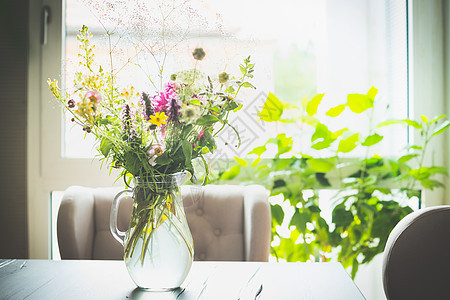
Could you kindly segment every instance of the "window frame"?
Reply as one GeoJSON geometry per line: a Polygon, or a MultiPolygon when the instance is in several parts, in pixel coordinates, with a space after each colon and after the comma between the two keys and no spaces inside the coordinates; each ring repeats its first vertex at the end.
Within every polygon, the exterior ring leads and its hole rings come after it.
{"type": "MultiPolygon", "coordinates": [[[[30,258],[47,259],[51,257],[51,208],[50,197],[51,191],[66,189],[68,181],[72,185],[99,186],[113,186],[109,169],[101,168],[99,160],[93,159],[68,159],[61,156],[62,123],[60,109],[52,100],[46,81],[48,77],[59,78],[61,71],[51,63],[59,63],[63,57],[61,47],[63,39],[62,26],[62,19],[64,0],[42,0],[38,1],[30,1],[30,7],[28,97],[28,204],[29,254],[30,258]],[[50,7],[51,17],[48,26],[48,39],[46,45],[40,45],[41,11],[44,6],[50,7]],[[84,176],[87,172],[91,176],[84,176]],[[92,177],[96,178],[94,183],[92,177]]],[[[419,119],[421,114],[432,116],[445,112],[450,116],[450,108],[446,104],[450,98],[450,89],[445,90],[445,76],[450,79],[449,60],[445,66],[444,48],[449,49],[449,41],[444,39],[444,33],[450,34],[450,24],[445,22],[444,14],[450,15],[450,5],[446,1],[406,0],[408,4],[409,12],[409,85],[411,118],[419,119]],[[436,102],[429,106],[429,99],[433,99],[436,102]],[[441,74],[435,81],[434,74],[441,74]]],[[[449,160],[447,135],[443,135],[432,144],[435,162],[444,166],[449,160]]],[[[446,192],[441,190],[425,194],[425,205],[431,205],[448,203],[446,192]]],[[[120,181],[113,185],[121,185],[120,181]]]]}

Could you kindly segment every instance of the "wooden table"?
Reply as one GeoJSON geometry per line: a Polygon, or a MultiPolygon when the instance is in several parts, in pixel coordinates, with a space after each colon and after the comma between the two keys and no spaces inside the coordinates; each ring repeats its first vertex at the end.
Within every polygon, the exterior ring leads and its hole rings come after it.
{"type": "Polygon", "coordinates": [[[138,299],[142,300],[149,299],[253,299],[317,299],[321,300],[340,299],[348,300],[365,298],[339,263],[268,263],[246,262],[194,262],[188,277],[180,288],[171,292],[162,293],[148,292],[137,288],[129,277],[123,261],[75,261],[69,260],[61,261],[39,260],[0,260],[0,299],[138,299]]]}

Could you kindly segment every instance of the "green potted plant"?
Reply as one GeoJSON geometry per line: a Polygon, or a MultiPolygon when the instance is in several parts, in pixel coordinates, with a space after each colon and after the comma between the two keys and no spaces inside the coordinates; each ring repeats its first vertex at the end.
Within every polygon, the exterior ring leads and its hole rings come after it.
{"type": "Polygon", "coordinates": [[[349,94],[345,103],[327,109],[324,116],[318,115],[318,109],[323,106],[324,93],[317,95],[310,100],[304,99],[299,107],[284,103],[271,92],[259,114],[261,121],[298,124],[302,127],[303,141],[308,140],[306,150],[298,151],[294,146],[299,138],[282,133],[269,139],[265,144],[253,149],[246,159],[236,158],[237,163],[227,170],[220,173],[217,180],[221,181],[239,178],[241,182],[264,184],[273,196],[278,196],[278,202],[271,203],[272,215],[272,253],[278,260],[293,261],[340,261],[345,268],[350,268],[353,279],[360,265],[368,263],[383,250],[390,232],[401,219],[413,210],[405,200],[417,198],[420,202],[422,188],[433,190],[444,186],[436,177],[447,172],[446,167],[425,165],[424,160],[431,139],[441,134],[450,126],[450,122],[442,115],[430,120],[424,116],[418,121],[407,119],[374,122],[373,114],[377,89],[373,87],[365,94],[349,94]],[[409,126],[420,133],[420,142],[406,146],[403,153],[397,157],[381,156],[374,151],[377,145],[381,145],[384,138],[381,130],[401,125],[409,126]],[[365,132],[358,132],[341,125],[340,119],[347,119],[363,115],[369,124],[365,132]],[[331,218],[326,218],[321,208],[319,194],[323,190],[334,191],[331,200],[331,218]],[[264,159],[264,154],[274,145],[276,149],[272,159],[264,159]],[[331,120],[335,127],[326,123],[331,120]]]}

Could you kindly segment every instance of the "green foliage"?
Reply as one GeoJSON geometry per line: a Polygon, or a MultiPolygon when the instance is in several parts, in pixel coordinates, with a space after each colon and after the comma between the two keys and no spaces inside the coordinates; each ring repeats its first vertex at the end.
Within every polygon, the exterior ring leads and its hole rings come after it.
{"type": "Polygon", "coordinates": [[[297,115],[295,121],[312,128],[309,149],[300,154],[293,148],[295,137],[288,136],[284,133],[268,139],[266,143],[250,151],[247,159],[237,159],[238,164],[219,174],[218,180],[238,179],[242,182],[264,184],[280,202],[271,203],[273,241],[271,251],[277,259],[289,261],[323,261],[336,260],[341,262],[345,268],[351,269],[351,277],[355,276],[360,265],[370,262],[375,256],[383,251],[388,237],[392,229],[403,217],[412,212],[411,208],[400,203],[399,199],[420,198],[420,189],[431,189],[443,187],[442,183],[434,178],[440,174],[447,174],[446,168],[438,166],[424,166],[424,159],[430,140],[435,136],[443,133],[450,125],[443,114],[431,120],[424,116],[419,120],[390,120],[370,125],[368,132],[354,132],[347,128],[331,128],[326,125],[329,119],[349,118],[348,114],[342,114],[348,106],[350,114],[356,115],[365,114],[367,120],[372,120],[373,111],[377,89],[372,87],[367,94],[350,94],[347,98],[347,102],[327,110],[324,117],[319,116],[318,112],[325,101],[324,94],[317,95],[310,100],[303,98],[301,107],[295,107],[282,102],[273,93],[269,95],[261,113],[261,119],[268,122],[282,122],[287,109],[290,116],[297,115]],[[382,127],[407,125],[418,131],[422,139],[419,144],[405,146],[405,152],[396,157],[381,157],[371,152],[374,146],[383,143],[382,127]],[[331,200],[332,204],[331,220],[326,220],[320,208],[319,192],[324,189],[332,189],[336,192],[331,200]],[[272,159],[262,159],[270,144],[276,145],[277,152],[272,159]],[[365,157],[355,157],[354,152],[358,149],[362,149],[365,157]]]}

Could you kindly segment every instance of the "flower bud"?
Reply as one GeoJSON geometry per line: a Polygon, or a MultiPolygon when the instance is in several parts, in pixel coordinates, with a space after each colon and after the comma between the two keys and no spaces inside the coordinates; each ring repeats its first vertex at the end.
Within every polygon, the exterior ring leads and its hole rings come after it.
{"type": "Polygon", "coordinates": [[[203,59],[205,56],[205,50],[204,52],[203,48],[196,48],[193,52],[192,54],[195,60],[203,60],[203,59]]]}
{"type": "Polygon", "coordinates": [[[219,81],[220,83],[224,83],[228,81],[229,79],[229,74],[226,73],[226,72],[222,72],[224,73],[219,74],[219,81]]]}

